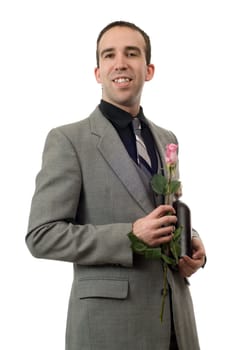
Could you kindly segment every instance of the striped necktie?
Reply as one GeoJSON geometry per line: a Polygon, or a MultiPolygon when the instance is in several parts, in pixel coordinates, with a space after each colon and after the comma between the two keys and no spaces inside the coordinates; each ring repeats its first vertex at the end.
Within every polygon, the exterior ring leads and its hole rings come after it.
{"type": "Polygon", "coordinates": [[[144,170],[148,170],[149,174],[152,173],[151,160],[148,154],[147,149],[141,134],[141,124],[139,119],[137,118],[133,118],[132,123],[135,136],[136,140],[137,156],[137,161],[139,166],[144,170]]]}

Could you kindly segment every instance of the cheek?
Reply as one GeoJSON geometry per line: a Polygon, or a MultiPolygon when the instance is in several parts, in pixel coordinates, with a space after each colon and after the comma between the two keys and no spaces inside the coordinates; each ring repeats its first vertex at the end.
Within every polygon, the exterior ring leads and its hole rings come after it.
{"type": "MultiPolygon", "coordinates": [[[[139,69],[139,74],[138,72],[139,78],[140,80],[144,82],[145,81],[146,81],[150,80],[148,72],[148,70],[144,69],[139,69]]],[[[137,73],[137,70],[136,71],[137,73]]]]}
{"type": "Polygon", "coordinates": [[[105,69],[102,68],[100,71],[100,68],[96,74],[95,74],[97,82],[99,83],[103,83],[108,81],[110,79],[108,78],[110,75],[109,70],[105,69]]]}

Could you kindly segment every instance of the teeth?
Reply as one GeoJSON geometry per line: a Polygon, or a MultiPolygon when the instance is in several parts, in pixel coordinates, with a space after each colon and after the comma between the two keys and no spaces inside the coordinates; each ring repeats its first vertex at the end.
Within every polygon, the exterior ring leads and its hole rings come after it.
{"type": "Polygon", "coordinates": [[[117,83],[129,82],[131,80],[128,78],[120,78],[113,80],[117,83]]]}

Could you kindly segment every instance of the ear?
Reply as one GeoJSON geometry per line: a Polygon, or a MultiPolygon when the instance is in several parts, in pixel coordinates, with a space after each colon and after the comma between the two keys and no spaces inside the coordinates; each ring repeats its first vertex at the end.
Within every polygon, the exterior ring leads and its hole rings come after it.
{"type": "Polygon", "coordinates": [[[101,83],[100,72],[100,70],[97,66],[94,71],[95,77],[97,82],[100,83],[101,83]]]}
{"type": "Polygon", "coordinates": [[[153,64],[149,64],[148,66],[147,64],[146,75],[146,79],[144,80],[149,81],[153,78],[155,70],[155,66],[153,64]]]}

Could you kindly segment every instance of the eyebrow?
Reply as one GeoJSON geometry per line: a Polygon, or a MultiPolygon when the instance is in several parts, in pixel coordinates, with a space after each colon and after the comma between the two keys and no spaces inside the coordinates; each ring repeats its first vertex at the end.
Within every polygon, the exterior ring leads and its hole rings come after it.
{"type": "MultiPolygon", "coordinates": [[[[133,46],[126,46],[125,49],[125,51],[132,51],[132,50],[137,52],[140,53],[141,53],[141,49],[139,47],[133,46]]],[[[115,48],[113,47],[109,48],[107,48],[103,50],[100,52],[100,56],[102,56],[107,53],[109,53],[115,51],[115,48]]]]}

